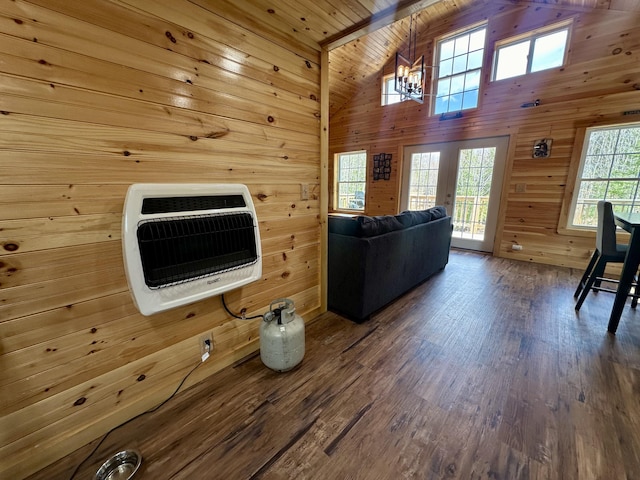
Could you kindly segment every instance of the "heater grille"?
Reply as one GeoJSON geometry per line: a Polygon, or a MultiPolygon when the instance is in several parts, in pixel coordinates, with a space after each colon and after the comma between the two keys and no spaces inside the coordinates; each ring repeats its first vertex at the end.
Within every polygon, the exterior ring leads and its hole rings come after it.
{"type": "Polygon", "coordinates": [[[141,214],[171,213],[193,211],[210,210],[228,208],[246,207],[244,199],[242,195],[200,195],[202,196],[162,197],[156,197],[144,198],[142,203],[141,214]]]}
{"type": "Polygon", "coordinates": [[[259,256],[256,250],[256,242],[253,218],[250,213],[234,213],[230,214],[210,214],[153,219],[138,224],[137,235],[143,272],[146,285],[153,289],[177,284],[223,272],[232,270],[256,263],[259,256]]]}

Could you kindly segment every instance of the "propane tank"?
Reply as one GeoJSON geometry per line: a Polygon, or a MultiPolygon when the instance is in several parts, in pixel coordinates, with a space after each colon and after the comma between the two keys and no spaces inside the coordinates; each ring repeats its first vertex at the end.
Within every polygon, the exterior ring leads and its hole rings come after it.
{"type": "Polygon", "coordinates": [[[260,327],[260,348],[261,360],[268,368],[280,372],[284,372],[292,369],[302,361],[305,349],[304,320],[296,314],[293,300],[282,298],[271,302],[269,310],[265,315],[260,327]]]}

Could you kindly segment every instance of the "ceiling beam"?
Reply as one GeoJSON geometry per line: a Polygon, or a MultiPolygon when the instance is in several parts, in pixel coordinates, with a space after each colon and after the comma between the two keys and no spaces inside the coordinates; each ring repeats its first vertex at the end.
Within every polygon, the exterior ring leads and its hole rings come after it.
{"type": "Polygon", "coordinates": [[[391,6],[368,18],[359,22],[348,28],[322,41],[320,45],[328,50],[334,49],[368,34],[429,7],[441,0],[400,0],[395,6],[391,6]]]}

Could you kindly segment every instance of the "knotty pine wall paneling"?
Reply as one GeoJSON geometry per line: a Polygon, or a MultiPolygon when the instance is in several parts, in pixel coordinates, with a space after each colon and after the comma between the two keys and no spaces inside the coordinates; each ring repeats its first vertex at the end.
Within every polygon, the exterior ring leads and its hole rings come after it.
{"type": "Polygon", "coordinates": [[[122,205],[128,185],[138,182],[247,183],[256,207],[262,239],[263,279],[227,294],[229,308],[253,315],[265,312],[273,298],[291,297],[305,319],[313,318],[320,309],[319,130],[319,53],[302,44],[273,42],[242,27],[232,10],[213,9],[211,2],[135,0],[69,2],[65,0],[17,0],[0,4],[0,259],[0,478],[20,479],[105,433],[111,428],[165,399],[200,358],[199,337],[204,333],[213,333],[214,353],[191,377],[189,385],[257,350],[259,322],[230,319],[217,297],[148,317],[138,314],[128,291],[121,252],[122,205]],[[300,200],[300,184],[310,184],[310,200],[300,200]]]}
{"type": "MultiPolygon", "coordinates": [[[[483,21],[488,24],[485,63],[490,65],[495,41],[559,21],[572,20],[572,27],[567,66],[490,83],[490,69],[484,69],[479,108],[464,112],[464,118],[442,121],[436,116],[430,116],[428,102],[422,105],[410,101],[385,107],[380,107],[380,88],[383,74],[393,72],[394,66],[392,61],[349,102],[330,119],[330,153],[348,151],[354,146],[379,144],[398,152],[394,157],[394,171],[401,172],[401,153],[404,146],[493,136],[510,135],[512,142],[504,193],[494,255],[547,264],[584,268],[594,248],[595,237],[558,234],[558,224],[578,126],[612,122],[640,121],[640,116],[623,116],[622,112],[640,109],[640,71],[637,67],[640,56],[640,13],[630,8],[628,12],[602,9],[571,9],[559,6],[496,4],[469,9],[438,24],[429,24],[419,35],[418,53],[425,52],[427,63],[433,58],[434,39],[451,31],[483,21]],[[532,159],[533,142],[540,137],[553,139],[551,157],[543,159],[532,159]],[[541,106],[521,109],[521,104],[541,99],[541,106]],[[514,243],[522,245],[523,251],[511,251],[514,243]]],[[[368,214],[394,214],[399,210],[399,185],[395,182],[374,182],[369,179],[366,190],[372,194],[368,199],[368,214]]]]}

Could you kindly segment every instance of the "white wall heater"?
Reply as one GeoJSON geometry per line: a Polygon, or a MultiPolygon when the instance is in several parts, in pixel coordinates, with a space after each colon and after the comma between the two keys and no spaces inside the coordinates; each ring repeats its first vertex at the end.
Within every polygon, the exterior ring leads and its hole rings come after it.
{"type": "Polygon", "coordinates": [[[127,279],[135,304],[143,315],[149,315],[226,292],[259,279],[262,274],[261,246],[257,217],[248,188],[241,184],[134,184],[129,187],[124,204],[122,236],[123,254],[127,279]]]}

